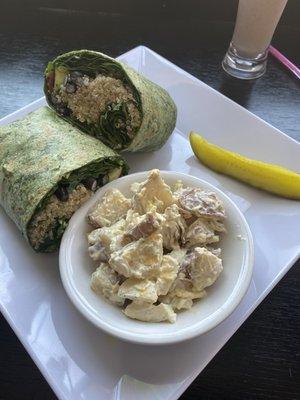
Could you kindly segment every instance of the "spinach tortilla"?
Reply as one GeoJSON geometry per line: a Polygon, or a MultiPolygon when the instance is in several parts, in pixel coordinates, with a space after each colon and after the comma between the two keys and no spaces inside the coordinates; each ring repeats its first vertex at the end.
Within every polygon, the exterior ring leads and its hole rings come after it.
{"type": "Polygon", "coordinates": [[[166,90],[149,80],[125,64],[99,52],[87,50],[79,50],[63,54],[48,63],[45,73],[45,82],[44,89],[48,105],[65,119],[86,133],[97,138],[110,147],[119,151],[125,151],[136,152],[157,150],[165,143],[173,131],[176,123],[177,110],[175,104],[166,90]]]}
{"type": "Polygon", "coordinates": [[[0,203],[19,229],[35,250],[47,252],[57,249],[62,235],[72,214],[91,196],[96,189],[114,178],[127,173],[128,168],[123,158],[98,140],[85,134],[62,119],[48,107],[43,107],[29,114],[25,118],[0,128],[0,203]]]}

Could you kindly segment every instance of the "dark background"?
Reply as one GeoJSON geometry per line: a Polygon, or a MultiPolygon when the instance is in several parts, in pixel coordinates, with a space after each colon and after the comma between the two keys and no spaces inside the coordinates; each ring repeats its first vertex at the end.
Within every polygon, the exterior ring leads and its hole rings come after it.
{"type": "MultiPolygon", "coordinates": [[[[144,44],[186,70],[294,138],[300,141],[300,101],[299,82],[270,56],[267,74],[255,82],[240,81],[229,77],[221,70],[220,63],[228,45],[233,31],[237,2],[233,0],[151,0],[80,1],[76,0],[30,0],[0,0],[0,117],[12,112],[42,96],[43,72],[46,62],[58,54],[73,49],[87,48],[102,51],[112,56],[116,56],[140,44],[144,44]]],[[[300,293],[299,288],[300,274],[298,262],[232,338],[182,396],[180,400],[241,400],[256,399],[293,400],[300,399],[300,340],[299,336],[300,320],[300,293]]],[[[4,319],[0,316],[0,400],[33,399],[54,400],[55,396],[42,376],[4,319]]],[[[295,63],[300,63],[300,0],[290,0],[273,39],[273,44],[295,63]]]]}

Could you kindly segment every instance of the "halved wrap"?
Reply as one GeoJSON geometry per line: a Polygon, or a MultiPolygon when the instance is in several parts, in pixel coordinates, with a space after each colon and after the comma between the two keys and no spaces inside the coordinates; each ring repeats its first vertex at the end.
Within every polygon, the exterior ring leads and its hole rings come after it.
{"type": "Polygon", "coordinates": [[[44,91],[49,105],[65,119],[85,132],[99,139],[112,148],[120,151],[124,150],[133,152],[157,150],[166,142],[174,129],[176,122],[177,109],[169,94],[162,88],[144,77],[125,64],[101,53],[87,50],[78,50],[61,55],[48,64],[45,73],[45,82],[44,91]]]}
{"type": "Polygon", "coordinates": [[[31,113],[25,118],[0,128],[0,203],[35,250],[47,252],[55,250],[58,246],[62,235],[72,214],[91,196],[96,189],[109,181],[127,172],[128,168],[122,157],[96,139],[86,135],[59,117],[47,106],[31,113]]]}

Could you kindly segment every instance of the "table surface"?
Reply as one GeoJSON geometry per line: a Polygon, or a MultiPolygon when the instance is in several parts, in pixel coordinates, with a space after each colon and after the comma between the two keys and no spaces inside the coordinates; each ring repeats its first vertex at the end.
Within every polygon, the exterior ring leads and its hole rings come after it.
{"type": "MultiPolygon", "coordinates": [[[[270,58],[266,75],[254,82],[236,80],[228,76],[222,71],[220,64],[232,34],[237,4],[235,0],[179,0],[175,2],[171,0],[117,0],[103,1],[55,0],[50,1],[40,0],[2,0],[0,18],[0,118],[42,96],[43,72],[46,62],[58,54],[73,49],[87,48],[102,51],[112,56],[116,56],[140,44],[144,44],[205,82],[300,142],[300,101],[299,82],[276,61],[270,58]]],[[[300,322],[300,262],[298,262],[243,325],[182,396],[180,400],[203,399],[207,400],[260,399],[296,400],[300,398],[299,374],[300,322]]],[[[29,399],[55,400],[54,394],[4,319],[0,316],[0,400],[29,399]]],[[[296,63],[300,63],[300,51],[299,0],[289,0],[288,4],[273,39],[273,45],[296,63]]]]}

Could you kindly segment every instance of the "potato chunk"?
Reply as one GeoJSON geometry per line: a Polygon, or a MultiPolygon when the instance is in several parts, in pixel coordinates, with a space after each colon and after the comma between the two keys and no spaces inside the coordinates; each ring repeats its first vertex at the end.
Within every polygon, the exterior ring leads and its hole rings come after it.
{"type": "Polygon", "coordinates": [[[132,209],[140,214],[144,214],[149,211],[153,210],[154,207],[158,213],[162,213],[169,206],[174,202],[171,189],[163,180],[160,174],[159,170],[153,169],[149,174],[148,178],[143,182],[137,185],[135,185],[134,189],[135,193],[132,199],[132,209]]]}
{"type": "Polygon", "coordinates": [[[131,318],[146,322],[157,322],[168,321],[172,323],[176,322],[176,315],[171,306],[166,304],[161,303],[157,305],[146,303],[136,302],[134,301],[126,307],[124,311],[125,315],[131,318]]]}
{"type": "Polygon", "coordinates": [[[141,279],[157,276],[162,261],[163,253],[162,238],[161,234],[155,233],[144,239],[142,238],[136,241],[130,243],[112,254],[109,263],[114,270],[125,277],[135,277],[141,279]]]}
{"type": "Polygon", "coordinates": [[[194,251],[190,264],[188,267],[189,274],[195,288],[200,291],[207,287],[212,285],[216,281],[223,269],[222,260],[218,257],[213,254],[205,248],[196,247],[194,251]]]}
{"type": "Polygon", "coordinates": [[[92,275],[91,280],[91,287],[94,292],[98,294],[101,294],[114,304],[121,306],[124,304],[124,299],[118,296],[119,284],[118,275],[110,268],[108,264],[102,262],[100,265],[92,275]]]}
{"type": "Polygon", "coordinates": [[[208,244],[215,243],[219,241],[219,236],[217,233],[226,231],[223,223],[213,219],[199,218],[189,226],[186,232],[185,238],[185,242],[187,246],[191,247],[192,246],[200,246],[208,244]]]}
{"type": "Polygon", "coordinates": [[[162,261],[159,274],[156,282],[156,286],[157,294],[160,295],[166,295],[170,289],[177,276],[178,271],[179,269],[179,265],[177,261],[175,259],[168,255],[164,255],[162,261]]]}
{"type": "Polygon", "coordinates": [[[157,300],[157,294],[156,287],[155,283],[149,280],[143,280],[135,278],[128,278],[121,284],[119,290],[118,295],[124,299],[137,300],[151,303],[155,303],[157,300]]]}
{"type": "Polygon", "coordinates": [[[193,215],[198,217],[215,218],[221,219],[225,217],[225,210],[222,202],[218,198],[215,193],[205,190],[197,188],[187,188],[181,192],[178,201],[180,207],[184,210],[188,211],[193,215]]]}
{"type": "Polygon", "coordinates": [[[167,207],[163,215],[164,221],[162,224],[161,232],[163,237],[163,247],[169,250],[179,249],[185,233],[186,225],[184,218],[182,217],[176,204],[174,204],[169,207],[167,207]]]}
{"type": "Polygon", "coordinates": [[[94,207],[88,215],[88,220],[91,225],[97,228],[99,227],[110,226],[116,222],[126,214],[130,207],[130,200],[125,197],[118,189],[109,189],[104,195],[101,199],[94,207]]]}

